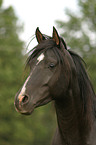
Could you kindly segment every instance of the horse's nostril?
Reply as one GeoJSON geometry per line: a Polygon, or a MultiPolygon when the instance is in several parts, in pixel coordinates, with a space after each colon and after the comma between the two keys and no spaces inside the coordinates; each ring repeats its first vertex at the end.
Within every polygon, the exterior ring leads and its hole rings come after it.
{"type": "Polygon", "coordinates": [[[22,103],[27,103],[28,101],[28,96],[25,95],[22,100],[22,103]]]}

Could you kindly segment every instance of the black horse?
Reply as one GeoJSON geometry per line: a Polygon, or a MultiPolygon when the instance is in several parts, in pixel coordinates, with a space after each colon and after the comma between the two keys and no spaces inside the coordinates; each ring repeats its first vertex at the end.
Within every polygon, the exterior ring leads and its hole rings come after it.
{"type": "Polygon", "coordinates": [[[49,37],[41,33],[37,27],[36,32],[36,37],[39,44],[33,49],[32,48],[31,54],[28,59],[26,64],[30,66],[30,74],[26,80],[23,86],[17,94],[15,98],[15,106],[18,112],[25,114],[31,114],[35,108],[44,105],[53,100],[54,100],[55,104],[56,111],[57,117],[58,127],[54,136],[52,145],[96,145],[96,110],[95,106],[96,102],[96,97],[92,86],[83,64],[83,60],[79,56],[73,52],[67,49],[65,42],[58,34],[57,30],[53,26],[53,36],[49,37]]]}

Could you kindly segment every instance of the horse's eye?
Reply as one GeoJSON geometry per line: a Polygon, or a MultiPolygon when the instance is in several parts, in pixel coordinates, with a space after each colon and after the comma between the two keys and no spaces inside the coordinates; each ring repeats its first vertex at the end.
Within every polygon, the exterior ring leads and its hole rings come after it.
{"type": "Polygon", "coordinates": [[[49,66],[50,68],[54,68],[55,66],[54,62],[53,64],[52,62],[49,66]]]}

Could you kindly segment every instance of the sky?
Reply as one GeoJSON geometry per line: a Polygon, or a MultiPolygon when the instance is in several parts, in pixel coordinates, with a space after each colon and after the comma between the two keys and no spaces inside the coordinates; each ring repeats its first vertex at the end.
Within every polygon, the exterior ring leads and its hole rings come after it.
{"type": "MultiPolygon", "coordinates": [[[[16,14],[19,19],[19,22],[24,24],[24,31],[21,36],[19,37],[25,41],[26,45],[29,43],[31,36],[35,34],[36,27],[39,27],[40,31],[44,34],[51,36],[52,34],[52,29],[54,25],[56,27],[55,21],[58,20],[66,20],[65,12],[65,8],[68,8],[75,11],[77,7],[77,0],[43,0],[9,0],[4,0],[3,6],[6,8],[7,7],[11,5],[14,9],[16,14]]],[[[31,42],[34,43],[31,45],[34,45],[37,43],[35,42],[31,42]]],[[[29,46],[31,47],[33,46],[29,46]]]]}

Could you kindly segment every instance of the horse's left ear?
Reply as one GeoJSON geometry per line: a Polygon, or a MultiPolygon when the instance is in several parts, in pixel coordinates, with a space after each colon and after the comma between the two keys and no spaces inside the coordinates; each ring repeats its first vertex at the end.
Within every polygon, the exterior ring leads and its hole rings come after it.
{"type": "Polygon", "coordinates": [[[60,45],[60,38],[57,31],[53,25],[53,40],[57,43],[55,44],[60,45]]]}
{"type": "Polygon", "coordinates": [[[67,46],[63,38],[59,36],[58,32],[57,31],[53,25],[53,39],[60,48],[65,48],[67,51],[67,46]]]}
{"type": "Polygon", "coordinates": [[[45,40],[45,38],[41,32],[40,31],[38,27],[37,28],[35,33],[38,43],[41,43],[42,40],[45,40]]]}

